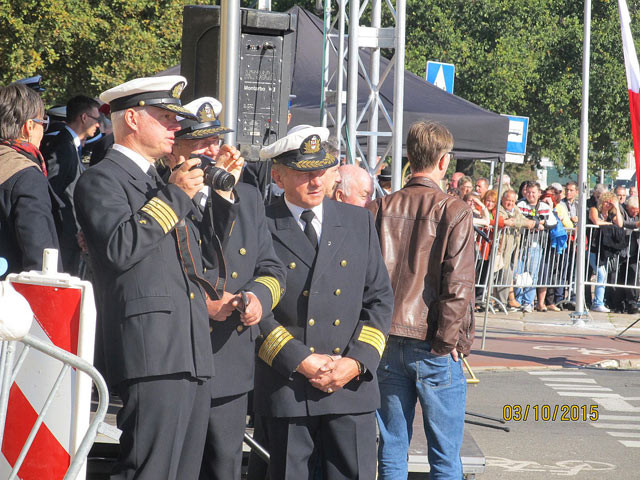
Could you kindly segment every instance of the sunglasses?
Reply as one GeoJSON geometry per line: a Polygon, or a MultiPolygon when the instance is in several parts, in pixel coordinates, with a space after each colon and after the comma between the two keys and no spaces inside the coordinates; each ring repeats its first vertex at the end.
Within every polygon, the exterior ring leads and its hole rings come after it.
{"type": "Polygon", "coordinates": [[[30,120],[32,120],[37,123],[41,124],[43,126],[43,130],[46,132],[49,126],[50,120],[48,116],[49,115],[44,114],[42,119],[34,118],[30,120]]]}

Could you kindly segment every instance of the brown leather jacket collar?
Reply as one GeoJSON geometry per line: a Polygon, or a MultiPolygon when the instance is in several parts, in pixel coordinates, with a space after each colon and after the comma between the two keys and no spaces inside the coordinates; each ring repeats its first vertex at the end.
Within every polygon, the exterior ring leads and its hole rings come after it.
{"type": "Polygon", "coordinates": [[[383,256],[390,276],[395,296],[395,307],[390,334],[400,336],[428,340],[435,354],[446,354],[454,348],[465,355],[469,353],[474,336],[473,304],[475,275],[474,262],[474,239],[471,210],[463,201],[448,195],[441,190],[435,182],[425,177],[413,177],[402,190],[371,203],[368,207],[375,217],[383,256]]]}

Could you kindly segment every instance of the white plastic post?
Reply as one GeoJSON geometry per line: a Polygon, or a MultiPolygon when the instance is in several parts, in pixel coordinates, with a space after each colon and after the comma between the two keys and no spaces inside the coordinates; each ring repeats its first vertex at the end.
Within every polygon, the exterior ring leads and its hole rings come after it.
{"type": "Polygon", "coordinates": [[[58,257],[58,249],[44,249],[43,254],[43,263],[42,272],[47,275],[54,275],[57,273],[58,257]]]}

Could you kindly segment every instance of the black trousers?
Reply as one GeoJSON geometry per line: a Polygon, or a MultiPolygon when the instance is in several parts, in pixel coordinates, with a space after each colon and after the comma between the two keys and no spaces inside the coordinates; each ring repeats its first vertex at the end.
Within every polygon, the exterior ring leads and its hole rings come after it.
{"type": "Polygon", "coordinates": [[[199,380],[185,373],[171,375],[151,377],[122,382],[115,388],[124,405],[117,415],[117,425],[122,431],[120,442],[120,453],[111,478],[119,480],[197,480],[203,453],[211,399],[210,380],[199,380]]]}
{"type": "Polygon", "coordinates": [[[200,480],[239,480],[241,476],[242,454],[243,439],[246,426],[246,417],[248,398],[248,393],[240,394],[240,395],[211,399],[211,405],[205,446],[200,473],[200,480]]]}
{"type": "MultiPolygon", "coordinates": [[[[247,474],[247,480],[264,480],[269,478],[268,471],[268,464],[256,453],[252,450],[249,455],[248,469],[247,474]]],[[[253,439],[268,451],[271,450],[268,439],[268,434],[266,424],[266,418],[260,415],[256,414],[254,416],[254,428],[253,439]]]]}
{"type": "Polygon", "coordinates": [[[322,462],[322,468],[325,480],[374,480],[376,476],[376,423],[374,411],[360,414],[331,415],[285,418],[266,418],[265,422],[268,433],[271,458],[269,468],[270,480],[296,480],[313,479],[316,468],[314,459],[319,458],[322,462]],[[319,449],[321,455],[312,455],[319,449]]]}

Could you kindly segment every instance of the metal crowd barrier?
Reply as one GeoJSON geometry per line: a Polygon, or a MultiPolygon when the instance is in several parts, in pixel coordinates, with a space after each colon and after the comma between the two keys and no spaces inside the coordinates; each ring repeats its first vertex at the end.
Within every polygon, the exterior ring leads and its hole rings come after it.
{"type": "Polygon", "coordinates": [[[570,302],[575,293],[576,283],[575,273],[576,255],[580,252],[586,256],[585,285],[592,287],[601,287],[621,289],[640,289],[640,279],[638,273],[640,269],[640,230],[624,229],[625,235],[617,250],[600,241],[600,228],[595,225],[586,225],[586,245],[581,249],[576,246],[576,229],[566,229],[567,239],[563,242],[554,241],[549,231],[509,228],[499,228],[497,234],[498,249],[495,256],[492,291],[490,297],[487,291],[493,234],[493,227],[484,227],[476,230],[475,266],[476,276],[476,302],[489,307],[490,311],[494,310],[493,304],[507,312],[505,304],[508,297],[509,289],[552,288],[563,289],[563,303],[570,302]],[[492,301],[487,303],[487,296],[492,301]]]}
{"type": "Polygon", "coordinates": [[[587,264],[589,268],[586,269],[585,285],[600,286],[628,289],[640,289],[640,283],[638,277],[638,267],[640,263],[640,229],[625,229],[625,238],[620,249],[611,248],[598,234],[599,227],[587,224],[586,229],[587,246],[585,254],[589,254],[587,264]],[[605,269],[606,281],[598,281],[596,271],[600,269],[605,269]],[[595,255],[591,259],[591,253],[595,255]]]}
{"type": "MultiPolygon", "coordinates": [[[[554,242],[548,230],[531,230],[524,228],[519,229],[507,227],[498,229],[497,243],[498,247],[495,257],[493,285],[491,299],[506,311],[504,304],[508,296],[509,289],[550,288],[560,288],[566,290],[563,301],[568,301],[575,289],[575,229],[567,229],[567,238],[565,242],[554,242]]],[[[490,254],[492,246],[484,237],[493,239],[493,227],[484,227],[482,234],[476,233],[476,286],[477,298],[486,305],[490,254]]]]}
{"type": "Polygon", "coordinates": [[[63,480],[70,480],[75,479],[81,471],[101,425],[106,415],[109,402],[109,396],[106,384],[99,372],[90,364],[84,360],[54,345],[48,344],[30,335],[26,335],[19,341],[2,341],[0,359],[0,446],[3,440],[10,390],[27,355],[31,348],[62,362],[62,366],[59,374],[47,397],[11,471],[8,480],[15,479],[40,428],[44,422],[49,409],[61,386],[63,380],[72,367],[86,374],[94,381],[98,394],[98,405],[96,413],[76,451],[72,453],[72,459],[63,480]],[[17,348],[21,342],[24,346],[17,359],[14,363],[17,348]]]}

